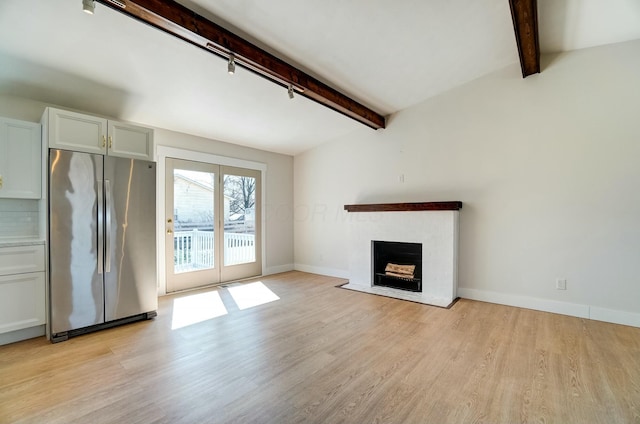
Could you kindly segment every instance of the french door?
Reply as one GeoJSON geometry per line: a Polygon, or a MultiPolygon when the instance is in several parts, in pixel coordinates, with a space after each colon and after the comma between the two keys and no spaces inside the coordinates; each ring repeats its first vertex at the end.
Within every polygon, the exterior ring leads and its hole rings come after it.
{"type": "Polygon", "coordinates": [[[166,177],[165,192],[166,214],[165,230],[167,292],[183,290],[260,275],[261,271],[261,184],[260,171],[178,159],[166,158],[166,177]]]}

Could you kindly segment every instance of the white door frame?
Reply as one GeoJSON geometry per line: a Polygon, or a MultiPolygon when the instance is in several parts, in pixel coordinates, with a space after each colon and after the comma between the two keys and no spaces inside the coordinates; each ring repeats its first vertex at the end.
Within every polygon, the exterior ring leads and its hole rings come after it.
{"type": "Polygon", "coordinates": [[[261,193],[262,197],[261,206],[263,212],[261,218],[261,244],[262,272],[264,276],[266,260],[265,242],[266,194],[266,177],[267,165],[264,163],[228,157],[207,153],[165,146],[157,146],[156,152],[157,156],[156,212],[157,216],[157,244],[156,248],[157,254],[158,295],[166,295],[165,239],[164,235],[166,218],[165,207],[165,159],[168,157],[193,161],[251,169],[260,171],[262,183],[261,193]]]}

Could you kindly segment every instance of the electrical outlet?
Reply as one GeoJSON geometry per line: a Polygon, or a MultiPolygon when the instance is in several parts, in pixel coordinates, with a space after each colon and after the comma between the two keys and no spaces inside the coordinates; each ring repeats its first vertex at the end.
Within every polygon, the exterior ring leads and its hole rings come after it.
{"type": "Polygon", "coordinates": [[[565,279],[556,279],[556,289],[559,290],[565,290],[567,289],[566,284],[567,286],[567,280],[565,279]]]}

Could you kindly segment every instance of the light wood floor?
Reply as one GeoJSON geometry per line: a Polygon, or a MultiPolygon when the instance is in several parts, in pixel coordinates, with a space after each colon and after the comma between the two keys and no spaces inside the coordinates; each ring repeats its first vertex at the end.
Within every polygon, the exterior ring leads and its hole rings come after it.
{"type": "Polygon", "coordinates": [[[5,423],[466,423],[640,423],[640,329],[462,299],[447,310],[333,287],[345,281],[295,271],[261,279],[281,300],[239,311],[226,289],[218,290],[228,314],[203,322],[172,331],[173,299],[201,292],[192,292],[160,300],[159,318],[83,336],[53,345],[42,338],[0,347],[0,422],[5,423]]]}

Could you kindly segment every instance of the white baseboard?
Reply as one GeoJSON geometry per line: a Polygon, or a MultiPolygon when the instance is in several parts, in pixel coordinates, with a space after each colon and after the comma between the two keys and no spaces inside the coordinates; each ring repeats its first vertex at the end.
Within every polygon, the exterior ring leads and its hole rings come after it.
{"type": "Polygon", "coordinates": [[[583,318],[589,318],[589,307],[585,305],[529,297],[482,290],[463,288],[457,288],[457,295],[462,298],[519,307],[536,310],[561,314],[583,318]]]}
{"type": "Polygon", "coordinates": [[[264,270],[263,275],[269,275],[281,273],[290,271],[294,270],[294,264],[284,264],[286,265],[282,265],[267,267],[264,270]]]}
{"type": "Polygon", "coordinates": [[[490,291],[464,288],[458,288],[457,295],[462,298],[530,309],[601,321],[637,327],[640,327],[640,314],[636,313],[601,308],[587,305],[514,295],[490,291]]]}
{"type": "Polygon", "coordinates": [[[640,313],[635,313],[624,311],[614,310],[597,307],[590,307],[590,319],[607,322],[637,327],[640,327],[640,313]]]}
{"type": "Polygon", "coordinates": [[[320,267],[297,263],[293,266],[295,270],[305,272],[316,274],[324,275],[333,277],[340,278],[348,279],[349,275],[349,271],[347,270],[328,268],[324,267],[320,267]]]}
{"type": "Polygon", "coordinates": [[[45,325],[38,325],[40,326],[30,327],[25,329],[17,330],[11,332],[0,334],[0,345],[8,344],[32,338],[43,336],[45,335],[45,325]]]}

